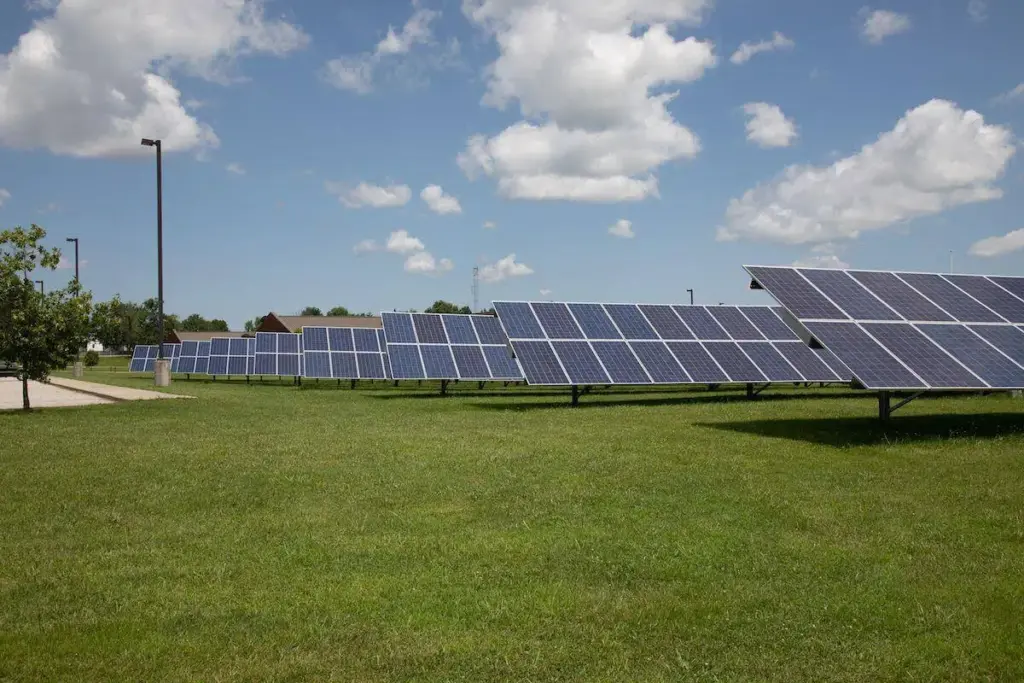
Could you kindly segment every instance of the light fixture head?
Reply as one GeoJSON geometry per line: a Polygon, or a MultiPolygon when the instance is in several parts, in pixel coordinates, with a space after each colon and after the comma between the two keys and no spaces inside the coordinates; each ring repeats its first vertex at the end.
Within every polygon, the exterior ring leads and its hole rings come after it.
{"type": "Polygon", "coordinates": [[[150,139],[144,139],[146,138],[142,139],[141,144],[145,146],[155,146],[157,143],[157,141],[150,139]]]}

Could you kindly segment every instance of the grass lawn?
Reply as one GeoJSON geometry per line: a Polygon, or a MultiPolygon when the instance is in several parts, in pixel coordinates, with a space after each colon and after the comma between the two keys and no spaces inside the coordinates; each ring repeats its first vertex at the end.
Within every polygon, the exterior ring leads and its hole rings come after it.
{"type": "MultiPolygon", "coordinates": [[[[0,415],[0,680],[35,681],[482,681],[1017,681],[1024,680],[1024,401],[1004,396],[921,399],[900,410],[886,430],[877,425],[873,396],[840,390],[769,389],[763,400],[747,401],[736,392],[600,393],[583,397],[581,409],[570,410],[566,393],[458,388],[448,399],[416,388],[345,388],[178,381],[170,388],[198,398],[0,415]]],[[[148,388],[153,381],[99,370],[86,378],[148,388]]]]}

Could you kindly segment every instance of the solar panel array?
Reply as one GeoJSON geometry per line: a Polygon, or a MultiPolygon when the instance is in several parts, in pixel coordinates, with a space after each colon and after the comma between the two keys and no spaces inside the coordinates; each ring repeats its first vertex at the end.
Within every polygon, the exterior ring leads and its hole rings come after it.
{"type": "Polygon", "coordinates": [[[255,340],[251,338],[237,337],[213,337],[210,341],[210,353],[207,374],[215,376],[244,375],[252,375],[255,362],[255,340]]]}
{"type": "Polygon", "coordinates": [[[383,312],[382,319],[391,369],[394,379],[425,379],[491,381],[514,381],[523,379],[522,372],[508,350],[508,340],[497,317],[486,315],[408,313],[383,312]]]}
{"type": "Polygon", "coordinates": [[[294,333],[275,333],[257,332],[254,341],[254,370],[252,374],[259,375],[284,376],[301,377],[303,368],[302,355],[302,335],[294,333]]]}
{"type": "Polygon", "coordinates": [[[309,378],[362,379],[386,379],[390,377],[388,358],[383,329],[375,328],[313,327],[303,327],[302,338],[304,369],[303,376],[309,378]]]}
{"type": "Polygon", "coordinates": [[[158,356],[158,345],[136,345],[133,350],[133,355],[129,367],[129,372],[152,372],[154,368],[154,362],[158,356]]]}
{"type": "Polygon", "coordinates": [[[493,304],[529,384],[558,386],[604,384],[698,384],[845,381],[822,357],[809,348],[773,307],[701,306],[497,301],[493,304]]]}
{"type": "Polygon", "coordinates": [[[209,362],[211,341],[184,341],[181,346],[178,366],[176,372],[184,374],[207,374],[209,362]]]}
{"type": "Polygon", "coordinates": [[[865,388],[883,390],[912,389],[1024,389],[1024,277],[1012,277],[747,266],[747,270],[755,282],[782,304],[818,342],[835,354],[865,388]]]}

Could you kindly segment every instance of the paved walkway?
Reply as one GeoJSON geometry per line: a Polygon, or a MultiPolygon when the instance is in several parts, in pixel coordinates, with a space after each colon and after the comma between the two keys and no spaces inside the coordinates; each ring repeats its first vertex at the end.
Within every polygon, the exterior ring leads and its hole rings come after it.
{"type": "MultiPolygon", "coordinates": [[[[29,381],[29,395],[31,408],[68,407],[114,403],[118,401],[187,398],[191,397],[168,393],[128,388],[61,378],[51,377],[48,383],[29,381]]],[[[0,410],[22,409],[22,383],[15,378],[0,378],[0,410]]]]}

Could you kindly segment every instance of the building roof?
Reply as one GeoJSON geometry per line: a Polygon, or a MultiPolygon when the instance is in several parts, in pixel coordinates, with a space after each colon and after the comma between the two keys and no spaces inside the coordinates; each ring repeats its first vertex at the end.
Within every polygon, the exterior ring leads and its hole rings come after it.
{"type": "Polygon", "coordinates": [[[180,343],[184,341],[208,341],[215,337],[243,337],[248,334],[244,332],[230,331],[226,332],[220,331],[212,331],[192,332],[188,331],[172,330],[167,335],[168,341],[172,343],[180,343]]]}
{"type": "Polygon", "coordinates": [[[370,328],[377,329],[382,327],[381,318],[376,316],[367,317],[359,316],[283,316],[270,312],[256,330],[262,332],[299,332],[302,327],[343,327],[370,328]]]}

